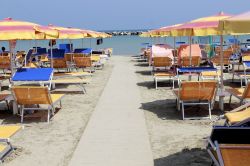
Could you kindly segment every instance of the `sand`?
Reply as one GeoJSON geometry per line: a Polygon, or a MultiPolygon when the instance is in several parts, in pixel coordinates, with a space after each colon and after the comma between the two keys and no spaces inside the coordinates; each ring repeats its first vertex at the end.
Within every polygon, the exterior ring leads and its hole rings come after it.
{"type": "MultiPolygon", "coordinates": [[[[211,161],[209,156],[205,149],[206,145],[206,138],[210,135],[213,123],[209,120],[184,120],[183,122],[181,112],[176,110],[175,98],[171,90],[172,84],[166,82],[158,83],[160,89],[156,90],[151,73],[151,69],[147,63],[133,61],[134,65],[136,66],[138,82],[137,84],[140,90],[141,96],[141,108],[144,112],[149,133],[154,160],[154,165],[157,166],[205,166],[210,165],[211,161]]],[[[198,108],[193,106],[190,114],[198,116],[208,116],[208,109],[205,107],[198,108]]],[[[218,108],[218,103],[216,103],[212,114],[214,118],[223,113],[218,108]]],[[[215,124],[220,124],[223,122],[220,121],[215,124]]],[[[226,110],[230,110],[232,108],[226,108],[226,110]]],[[[228,97],[224,98],[227,102],[228,97]]]]}
{"type": "MultiPolygon", "coordinates": [[[[105,65],[104,70],[97,70],[91,80],[90,84],[86,85],[87,94],[69,94],[65,96],[62,101],[63,107],[53,118],[49,125],[45,122],[41,122],[41,118],[37,119],[32,118],[24,120],[24,129],[15,135],[11,141],[18,148],[16,152],[6,159],[4,165],[9,166],[22,166],[35,165],[44,166],[49,165],[54,166],[61,165],[67,165],[70,159],[90,117],[103,90],[112,70],[113,66],[111,61],[105,65]]],[[[1,124],[15,124],[20,122],[20,117],[5,113],[1,119],[1,124]]]]}
{"type": "MultiPolygon", "coordinates": [[[[211,161],[205,149],[206,145],[206,138],[210,135],[213,123],[209,120],[181,120],[181,113],[176,111],[175,102],[175,98],[171,90],[171,84],[167,83],[159,83],[159,89],[155,90],[153,80],[150,69],[145,63],[133,61],[130,56],[132,64],[136,67],[137,83],[140,93],[141,98],[140,109],[144,112],[146,121],[147,129],[151,145],[155,166],[185,166],[189,165],[194,166],[205,166],[209,165],[211,161]]],[[[25,119],[24,129],[12,138],[12,143],[18,148],[11,156],[6,159],[4,165],[9,166],[17,166],[37,165],[41,166],[48,165],[55,166],[60,165],[68,165],[69,162],[80,138],[83,133],[86,126],[108,80],[114,64],[111,59],[103,70],[98,70],[92,78],[91,83],[86,86],[87,94],[81,94],[67,95],[63,100],[63,107],[53,118],[50,124],[41,121],[41,119],[35,120],[33,118],[29,120],[25,119]]],[[[1,124],[15,124],[20,122],[20,118],[3,111],[1,112],[1,124]]],[[[204,107],[194,109],[191,114],[196,114],[201,111],[200,115],[207,115],[209,111],[204,107]]],[[[218,104],[217,103],[213,112],[213,117],[223,113],[217,110],[218,104]]],[[[122,61],[125,57],[116,57],[122,61]]]]}

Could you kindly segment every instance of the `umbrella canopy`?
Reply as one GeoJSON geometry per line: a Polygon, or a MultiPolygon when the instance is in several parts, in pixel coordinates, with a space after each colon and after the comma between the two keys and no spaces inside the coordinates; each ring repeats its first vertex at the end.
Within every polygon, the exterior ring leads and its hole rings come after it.
{"type": "Polygon", "coordinates": [[[222,12],[219,13],[219,14],[212,16],[199,18],[183,24],[183,25],[175,27],[176,28],[171,29],[171,36],[205,36],[216,35],[220,35],[221,33],[219,27],[218,29],[219,21],[230,17],[233,15],[226,14],[222,12]]]}
{"type": "MultiPolygon", "coordinates": [[[[89,36],[89,34],[83,30],[74,28],[68,28],[59,26],[55,26],[51,24],[49,24],[49,26],[50,28],[58,31],[59,33],[59,37],[56,39],[78,39],[85,38],[89,36]]],[[[50,38],[53,39],[55,38],[50,38]]]]}
{"type": "Polygon", "coordinates": [[[158,29],[153,30],[149,32],[151,35],[156,36],[166,37],[171,35],[171,33],[170,33],[172,29],[174,29],[182,25],[183,24],[176,24],[174,25],[162,27],[158,29]]]}
{"type": "Polygon", "coordinates": [[[233,35],[250,34],[250,11],[242,14],[241,14],[228,18],[219,21],[219,29],[224,33],[222,34],[233,35]]]}
{"type": "Polygon", "coordinates": [[[53,29],[58,31],[59,32],[59,36],[58,39],[73,39],[90,38],[102,38],[109,37],[111,36],[105,33],[97,32],[95,31],[82,29],[69,27],[69,28],[57,26],[55,26],[51,24],[49,24],[49,27],[53,29]]]}
{"type": "Polygon", "coordinates": [[[22,40],[41,39],[45,39],[47,35],[48,36],[54,37],[58,37],[58,32],[48,27],[33,23],[30,22],[13,20],[12,18],[7,18],[5,19],[0,21],[0,40],[22,40]]]}

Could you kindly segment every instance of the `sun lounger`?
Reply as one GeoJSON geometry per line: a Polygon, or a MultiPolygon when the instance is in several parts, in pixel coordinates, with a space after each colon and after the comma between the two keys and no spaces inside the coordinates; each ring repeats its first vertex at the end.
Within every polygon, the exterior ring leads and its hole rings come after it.
{"type": "Polygon", "coordinates": [[[225,118],[225,126],[250,126],[250,103],[247,103],[234,109],[228,112],[221,116],[221,117],[225,118]]]}
{"type": "Polygon", "coordinates": [[[155,83],[155,89],[158,89],[158,83],[159,81],[172,80],[173,87],[174,89],[174,83],[176,76],[176,74],[172,71],[166,71],[164,72],[155,72],[153,75],[155,83]]]}
{"type": "Polygon", "coordinates": [[[81,78],[74,77],[76,78],[64,78],[52,80],[52,84],[56,86],[57,85],[75,85],[79,87],[83,93],[86,93],[86,90],[84,84],[90,83],[89,82],[89,80],[81,78]]]}
{"type": "Polygon", "coordinates": [[[153,76],[155,83],[155,87],[157,90],[158,86],[158,81],[172,80],[173,84],[173,89],[174,87],[174,80],[176,75],[174,71],[172,70],[171,69],[173,62],[171,58],[167,57],[154,57],[153,60],[152,68],[153,76]]]}
{"type": "Polygon", "coordinates": [[[198,80],[199,80],[199,76],[201,76],[201,73],[206,72],[206,73],[211,72],[216,72],[217,70],[216,68],[212,67],[179,67],[181,68],[177,68],[177,74],[178,82],[179,84],[181,80],[180,79],[180,75],[183,74],[188,73],[186,74],[190,75],[194,74],[198,76],[198,80]]]}
{"type": "Polygon", "coordinates": [[[24,116],[24,112],[27,110],[48,110],[47,119],[48,124],[50,119],[51,114],[54,115],[55,111],[55,105],[59,102],[61,107],[61,100],[64,95],[65,94],[50,94],[48,87],[44,87],[26,86],[14,86],[11,88],[12,92],[12,93],[17,104],[20,108],[21,119],[21,123],[23,123],[24,116]],[[46,107],[45,108],[39,107],[35,108],[33,107],[29,107],[33,105],[46,105],[46,107]]]}
{"type": "Polygon", "coordinates": [[[200,74],[201,80],[216,80],[220,81],[219,72],[221,71],[202,71],[200,74]]]}
{"type": "MultiPolygon", "coordinates": [[[[184,106],[189,105],[208,105],[209,113],[209,117],[211,120],[211,110],[215,99],[217,88],[217,83],[213,81],[206,81],[196,82],[190,81],[192,82],[182,82],[179,89],[174,89],[173,92],[177,99],[177,107],[179,111],[180,109],[180,103],[182,107],[182,119],[198,119],[193,117],[191,118],[185,118],[184,106]]],[[[200,119],[202,118],[197,118],[200,119]]]]}
{"type": "Polygon", "coordinates": [[[229,105],[231,102],[232,95],[233,96],[240,100],[240,104],[243,104],[241,103],[248,101],[246,100],[250,99],[250,86],[249,84],[244,88],[234,88],[226,89],[226,91],[230,94],[229,105]]]}
{"type": "Polygon", "coordinates": [[[207,150],[212,160],[213,164],[213,165],[220,166],[245,166],[249,165],[250,161],[250,128],[246,127],[226,127],[214,126],[211,135],[207,140],[208,144],[207,145],[207,150]]]}
{"type": "Polygon", "coordinates": [[[50,89],[51,85],[51,81],[53,77],[53,69],[51,68],[21,68],[23,69],[18,69],[16,73],[13,76],[11,80],[11,81],[13,85],[28,84],[39,84],[45,86],[43,85],[48,85],[50,89]]]}
{"type": "Polygon", "coordinates": [[[0,56],[0,69],[2,69],[5,74],[5,70],[9,70],[11,65],[10,57],[8,56],[0,56]]]}
{"type": "Polygon", "coordinates": [[[53,77],[55,78],[59,78],[72,77],[78,77],[82,78],[80,77],[92,76],[93,74],[88,72],[82,71],[78,71],[80,72],[64,72],[54,73],[53,77]]]}
{"type": "Polygon", "coordinates": [[[82,70],[86,68],[90,68],[90,72],[91,72],[95,71],[95,67],[91,60],[91,57],[74,57],[74,60],[76,68],[81,68],[82,70]]]}
{"type": "Polygon", "coordinates": [[[8,125],[1,125],[0,128],[0,162],[2,163],[5,157],[9,154],[14,150],[14,148],[11,143],[10,140],[10,138],[14,135],[23,128],[21,127],[23,126],[16,126],[12,125],[14,126],[8,125]]]}

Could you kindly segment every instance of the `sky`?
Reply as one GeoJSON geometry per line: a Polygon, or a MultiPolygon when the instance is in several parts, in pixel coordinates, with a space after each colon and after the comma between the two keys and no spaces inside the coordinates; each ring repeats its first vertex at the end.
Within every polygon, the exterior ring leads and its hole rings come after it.
{"type": "Polygon", "coordinates": [[[174,24],[186,22],[197,18],[216,14],[221,11],[231,14],[239,14],[250,10],[249,6],[250,0],[170,0],[154,0],[150,1],[146,0],[66,0],[1,0],[1,8],[0,17],[1,19],[9,17],[18,20],[23,20],[41,24],[44,25],[52,24],[60,26],[82,28],[96,30],[115,30],[138,29],[151,29],[174,24]]]}

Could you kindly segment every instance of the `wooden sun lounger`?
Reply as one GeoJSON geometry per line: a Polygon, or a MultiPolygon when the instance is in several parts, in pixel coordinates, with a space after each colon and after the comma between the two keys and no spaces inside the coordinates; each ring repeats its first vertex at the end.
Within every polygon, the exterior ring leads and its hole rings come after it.
{"type": "Polygon", "coordinates": [[[243,126],[249,123],[250,123],[250,103],[246,103],[246,104],[236,108],[229,112],[225,113],[223,117],[226,119],[225,124],[225,126],[243,126]]]}
{"type": "Polygon", "coordinates": [[[250,153],[250,128],[248,127],[232,127],[214,126],[211,135],[207,140],[208,144],[207,145],[207,150],[212,160],[212,165],[219,166],[248,166],[250,162],[250,157],[249,159],[250,153]]]}
{"type": "MultiPolygon", "coordinates": [[[[188,119],[197,119],[197,118],[193,117],[189,118],[185,118],[184,106],[187,105],[208,105],[209,115],[210,120],[211,118],[211,109],[212,109],[216,94],[217,90],[217,82],[213,81],[203,81],[197,82],[193,81],[189,81],[187,82],[182,82],[179,89],[174,89],[173,92],[177,99],[177,109],[180,110],[180,104],[182,107],[182,118],[183,120],[188,119]]],[[[199,118],[198,119],[202,119],[203,118],[199,118]]]]}
{"type": "Polygon", "coordinates": [[[244,88],[234,88],[226,89],[226,90],[230,95],[229,105],[231,102],[231,100],[232,96],[233,96],[239,99],[240,100],[240,104],[241,104],[247,100],[248,99],[250,99],[250,86],[248,83],[247,86],[244,88]]]}
{"type": "Polygon", "coordinates": [[[158,81],[172,80],[173,87],[174,89],[174,83],[176,76],[176,74],[175,73],[166,71],[167,72],[155,72],[153,75],[155,83],[155,88],[158,89],[158,81]]]}
{"type": "Polygon", "coordinates": [[[77,78],[64,78],[52,80],[52,84],[56,86],[57,84],[60,85],[58,84],[69,85],[75,85],[79,87],[83,93],[86,93],[86,90],[84,84],[88,84],[90,81],[89,79],[85,79],[79,78],[75,77],[77,78]]]}
{"type": "Polygon", "coordinates": [[[27,86],[14,86],[11,88],[12,92],[12,93],[17,104],[20,108],[21,119],[21,123],[22,123],[24,118],[24,114],[25,110],[48,110],[47,121],[49,124],[51,114],[54,115],[55,111],[55,105],[59,102],[61,107],[61,100],[64,95],[65,94],[50,94],[48,87],[27,86]],[[48,107],[44,108],[38,107],[37,108],[31,107],[29,107],[33,105],[45,105],[48,107]]]}
{"type": "Polygon", "coordinates": [[[80,72],[68,72],[58,73],[54,73],[53,77],[55,78],[59,78],[72,77],[81,77],[92,76],[93,74],[88,72],[82,71],[78,71],[80,72]]]}
{"type": "Polygon", "coordinates": [[[8,125],[9,126],[5,125],[1,125],[3,126],[0,126],[0,162],[3,162],[4,158],[14,150],[14,148],[11,143],[10,140],[11,137],[23,128],[22,126],[16,126],[12,125],[14,126],[8,125]]]}

